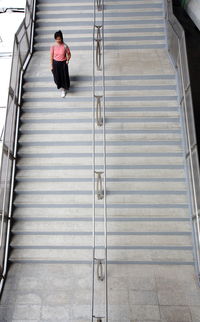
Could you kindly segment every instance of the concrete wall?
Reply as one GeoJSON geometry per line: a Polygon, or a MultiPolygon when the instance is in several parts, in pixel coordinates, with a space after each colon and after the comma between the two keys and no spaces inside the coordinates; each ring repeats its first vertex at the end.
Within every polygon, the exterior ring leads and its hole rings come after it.
{"type": "Polygon", "coordinates": [[[200,31],[200,0],[190,0],[187,6],[186,10],[189,15],[194,22],[200,31]]]}

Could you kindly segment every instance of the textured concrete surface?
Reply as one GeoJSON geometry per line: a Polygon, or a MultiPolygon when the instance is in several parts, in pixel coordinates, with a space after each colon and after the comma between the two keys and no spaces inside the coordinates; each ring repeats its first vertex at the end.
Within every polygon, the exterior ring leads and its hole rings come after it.
{"type": "MultiPolygon", "coordinates": [[[[199,304],[200,296],[198,287],[195,280],[194,271],[192,267],[146,266],[134,265],[108,265],[109,311],[109,321],[176,321],[180,322],[185,321],[199,321],[199,304]]],[[[91,281],[90,277],[91,271],[91,266],[87,265],[37,264],[38,265],[20,264],[11,265],[1,302],[1,308],[0,315],[2,321],[89,321],[91,309],[91,281]]],[[[102,303],[101,301],[98,306],[101,310],[102,303]]]]}

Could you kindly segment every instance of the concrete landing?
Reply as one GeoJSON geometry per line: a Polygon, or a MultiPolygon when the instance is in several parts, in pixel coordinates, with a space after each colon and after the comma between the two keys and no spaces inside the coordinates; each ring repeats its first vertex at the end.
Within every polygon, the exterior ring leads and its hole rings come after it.
{"type": "MultiPolygon", "coordinates": [[[[153,267],[149,265],[141,267],[140,265],[108,265],[109,309],[109,321],[126,322],[200,322],[200,294],[198,286],[196,284],[193,267],[182,266],[178,267],[161,266],[153,267]]],[[[90,321],[91,305],[91,265],[85,265],[25,264],[15,264],[10,267],[9,275],[6,282],[3,296],[1,300],[0,321],[3,322],[47,321],[52,322],[58,321],[65,322],[86,322],[90,321]]]]}

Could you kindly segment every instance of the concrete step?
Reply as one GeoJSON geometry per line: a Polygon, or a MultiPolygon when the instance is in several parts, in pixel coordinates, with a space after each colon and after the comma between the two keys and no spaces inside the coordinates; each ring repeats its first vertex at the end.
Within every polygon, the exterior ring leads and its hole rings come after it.
{"type": "MultiPolygon", "coordinates": [[[[52,36],[54,34],[55,30],[61,28],[64,32],[66,35],[68,30],[77,29],[92,29],[93,27],[93,21],[90,19],[84,19],[80,18],[79,20],[75,20],[69,19],[66,20],[60,19],[48,21],[36,19],[36,33],[45,31],[52,32],[52,36]]],[[[136,19],[136,17],[135,16],[134,22],[129,18],[125,20],[119,18],[118,21],[111,19],[105,19],[104,23],[105,29],[114,27],[116,28],[120,27],[121,29],[124,28],[162,28],[164,27],[164,23],[163,19],[159,18],[160,17],[151,19],[153,18],[148,17],[148,19],[136,19]]]]}
{"type": "MultiPolygon", "coordinates": [[[[109,261],[117,261],[121,262],[126,261],[156,263],[154,262],[172,263],[170,264],[178,263],[182,264],[187,263],[193,264],[193,258],[191,250],[187,251],[187,250],[162,251],[138,250],[129,250],[125,249],[124,251],[120,249],[121,250],[116,250],[108,251],[108,257],[109,261]]],[[[30,249],[26,250],[14,249],[9,259],[10,261],[21,262],[37,261],[46,262],[72,262],[76,261],[77,263],[86,262],[92,262],[92,250],[75,250],[77,249],[69,250],[60,250],[48,249],[37,251],[39,250],[30,249]]]]}
{"type": "MultiPolygon", "coordinates": [[[[121,12],[107,12],[105,15],[105,25],[109,23],[109,26],[114,25],[118,25],[122,24],[127,25],[131,25],[131,19],[134,19],[134,25],[132,21],[132,26],[139,25],[148,24],[152,25],[154,21],[156,24],[163,25],[163,19],[162,14],[164,13],[160,10],[151,13],[148,9],[146,12],[140,11],[133,11],[129,12],[127,9],[127,12],[123,12],[121,15],[121,12]],[[119,24],[115,23],[119,20],[119,24]]],[[[70,24],[71,26],[75,26],[77,21],[79,22],[79,26],[86,25],[88,26],[93,25],[93,16],[92,12],[87,12],[82,14],[82,13],[75,12],[73,13],[54,14],[50,13],[46,15],[44,13],[37,15],[36,20],[36,27],[52,26],[59,25],[61,26],[70,24]]]]}
{"type": "MultiPolygon", "coordinates": [[[[118,33],[114,32],[106,32],[105,35],[105,39],[104,37],[105,42],[114,41],[128,41],[141,40],[139,41],[146,40],[164,40],[165,34],[164,35],[164,30],[162,31],[155,31],[157,30],[151,31],[152,30],[146,31],[132,31],[129,29],[123,29],[123,33],[120,28],[119,30],[118,28],[118,33]]],[[[86,42],[86,43],[91,40],[92,41],[93,34],[92,27],[91,29],[87,31],[86,29],[84,33],[72,33],[72,32],[68,34],[66,30],[67,36],[67,42],[71,43],[79,41],[82,42],[86,42]]],[[[48,42],[52,42],[53,38],[52,36],[52,32],[49,32],[49,34],[41,35],[39,35],[34,38],[35,40],[35,44],[43,44],[48,42]]]]}
{"type": "MultiPolygon", "coordinates": [[[[145,132],[133,131],[135,130],[129,132],[124,130],[118,132],[114,131],[106,131],[106,138],[110,141],[114,140],[119,141],[126,141],[124,140],[131,141],[129,140],[138,141],[147,140],[152,141],[156,140],[163,141],[177,141],[181,140],[181,133],[177,131],[178,132],[171,132],[163,131],[157,132],[149,131],[145,132]]],[[[25,131],[21,130],[20,140],[21,144],[23,142],[37,141],[42,140],[40,141],[45,141],[48,134],[48,139],[53,142],[58,140],[59,141],[64,141],[67,135],[67,140],[70,141],[87,140],[85,141],[91,140],[92,135],[92,131],[85,132],[83,131],[75,131],[69,132],[71,131],[61,132],[63,131],[53,133],[46,131],[47,132],[41,130],[41,133],[33,130],[25,131]]],[[[99,142],[102,138],[102,130],[96,132],[96,138],[99,142]]]]}
{"type": "MultiPolygon", "coordinates": [[[[151,37],[157,36],[164,37],[164,28],[162,27],[146,28],[138,27],[132,28],[128,27],[130,28],[106,28],[104,33],[106,37],[104,41],[108,41],[110,37],[114,37],[116,39],[120,38],[124,36],[129,37],[142,37],[146,36],[151,37]]],[[[92,29],[92,28],[85,27],[85,28],[81,30],[77,29],[71,27],[69,31],[67,28],[62,29],[63,34],[67,34],[67,38],[69,42],[72,39],[77,35],[79,39],[91,37],[92,29]]],[[[42,30],[41,32],[40,28],[36,30],[35,43],[44,42],[48,39],[48,41],[52,41],[52,36],[53,30],[42,30]]]]}
{"type": "MultiPolygon", "coordinates": [[[[44,136],[40,136],[42,140],[36,141],[32,137],[30,141],[26,141],[20,138],[18,145],[20,148],[41,147],[41,146],[45,147],[49,147],[56,146],[56,147],[63,146],[71,146],[75,147],[82,146],[87,146],[91,147],[92,146],[91,137],[88,141],[84,138],[77,138],[81,140],[73,140],[75,141],[69,140],[67,136],[62,136],[62,141],[60,136],[58,135],[53,141],[49,140],[50,139],[44,136]]],[[[112,139],[114,140],[106,140],[106,145],[108,149],[108,153],[109,151],[109,147],[118,146],[122,147],[122,148],[126,146],[133,146],[142,145],[146,146],[150,145],[157,146],[163,145],[170,146],[181,146],[181,140],[158,140],[152,139],[154,140],[148,140],[148,136],[141,138],[137,140],[129,140],[126,138],[121,137],[120,140],[112,139]]],[[[101,140],[95,140],[95,143],[96,147],[101,147],[103,146],[102,137],[101,140]]],[[[121,148],[120,147],[120,152],[122,152],[121,148]]]]}
{"type": "MultiPolygon", "coordinates": [[[[116,161],[116,157],[118,159],[118,163],[123,165],[123,157],[126,164],[131,164],[133,161],[135,165],[139,164],[139,160],[143,159],[144,164],[148,163],[148,157],[154,157],[155,161],[155,166],[160,164],[159,157],[164,156],[165,159],[167,153],[174,157],[175,163],[180,162],[180,159],[176,159],[176,157],[180,157],[182,152],[182,146],[176,142],[173,144],[167,144],[164,140],[162,145],[162,143],[155,142],[155,144],[151,141],[152,144],[140,141],[141,145],[137,144],[133,145],[128,144],[115,144],[108,146],[106,150],[110,160],[116,161]],[[132,161],[135,156],[139,159],[138,160],[132,161]],[[143,158],[147,157],[147,161],[143,158]],[[157,156],[157,162],[155,157],[157,156]]],[[[67,144],[63,143],[55,142],[55,144],[46,144],[38,146],[33,145],[21,147],[19,153],[23,156],[24,153],[27,157],[24,162],[28,165],[32,162],[37,162],[31,160],[29,156],[32,154],[34,158],[37,158],[37,154],[39,153],[43,159],[41,159],[41,165],[45,161],[47,157],[55,157],[54,162],[54,164],[61,165],[63,164],[63,160],[69,155],[75,159],[81,158],[81,153],[86,153],[83,159],[87,162],[92,162],[92,146],[84,144],[78,144],[74,146],[67,144]]],[[[100,146],[96,146],[96,152],[98,159],[102,154],[102,145],[100,146]]],[[[169,163],[169,165],[173,165],[173,157],[169,163]]],[[[164,159],[161,159],[161,160],[163,164],[164,159]]],[[[40,163],[39,158],[38,161],[40,163]]]]}
{"type": "MultiPolygon", "coordinates": [[[[126,129],[124,126],[120,129],[106,129],[106,137],[109,142],[116,141],[118,142],[123,141],[132,142],[149,140],[150,142],[155,141],[170,141],[181,142],[181,132],[179,128],[175,129],[144,129],[146,128],[138,129],[126,129]]],[[[39,142],[40,140],[44,142],[48,139],[53,142],[57,141],[59,142],[63,142],[67,139],[69,141],[73,141],[77,142],[82,140],[87,141],[91,140],[93,133],[92,128],[88,129],[73,129],[57,129],[53,128],[48,130],[49,129],[25,129],[25,125],[21,125],[19,138],[21,143],[32,142],[39,142]]],[[[102,126],[95,129],[95,137],[98,142],[102,140],[103,130],[102,126]]],[[[150,120],[152,119],[150,116],[150,120]]]]}
{"type": "MultiPolygon", "coordinates": [[[[159,161],[158,167],[166,166],[167,164],[173,168],[178,168],[184,167],[183,156],[177,157],[175,152],[173,157],[173,153],[168,157],[165,156],[171,153],[167,152],[165,153],[157,153],[153,157],[151,153],[128,153],[127,152],[128,156],[126,156],[122,153],[112,153],[112,155],[108,154],[106,159],[107,163],[107,166],[111,167],[114,165],[119,167],[119,172],[121,167],[133,166],[137,167],[139,165],[144,168],[150,166],[154,167],[159,161]]],[[[86,166],[92,163],[92,154],[89,159],[87,154],[76,153],[72,154],[68,153],[59,153],[61,154],[50,153],[42,154],[40,158],[37,152],[33,153],[24,153],[18,154],[19,159],[17,165],[19,168],[24,167],[34,167],[45,166],[50,167],[57,166],[55,167],[70,166],[73,164],[75,166],[86,166]]],[[[103,155],[95,158],[98,165],[103,164],[103,155]]]]}
{"type": "MultiPolygon", "coordinates": [[[[29,191],[35,192],[42,191],[55,191],[53,192],[62,191],[68,191],[72,190],[79,191],[84,191],[84,190],[88,191],[92,189],[93,186],[92,177],[91,180],[79,181],[62,181],[56,180],[48,181],[44,178],[38,178],[38,182],[36,177],[32,182],[31,179],[27,179],[27,182],[22,180],[17,182],[15,186],[15,192],[20,193],[18,192],[29,191]]],[[[169,194],[177,191],[182,192],[186,192],[186,182],[179,182],[167,181],[163,182],[155,181],[142,181],[144,182],[136,181],[126,181],[125,179],[118,182],[111,179],[112,178],[107,178],[107,182],[106,184],[108,191],[120,191],[118,190],[125,191],[133,191],[137,192],[144,191],[144,189],[150,193],[156,191],[162,191],[169,194]]]]}
{"type": "MultiPolygon", "coordinates": [[[[135,17],[137,19],[141,18],[142,19],[147,19],[162,18],[163,10],[161,6],[154,5],[148,4],[143,7],[132,4],[125,5],[127,4],[119,5],[118,4],[114,6],[110,5],[107,5],[104,11],[104,15],[105,19],[115,20],[118,18],[122,19],[125,18],[135,17]]],[[[45,21],[57,19],[78,19],[76,18],[91,20],[93,19],[93,6],[83,7],[70,6],[70,10],[65,7],[56,7],[55,10],[37,10],[36,15],[36,21],[41,20],[45,21]]]]}
{"type": "MultiPolygon", "coordinates": [[[[129,86],[121,87],[112,87],[106,86],[105,91],[106,89],[106,102],[114,101],[118,100],[119,101],[129,101],[130,96],[132,101],[139,100],[143,101],[148,100],[162,101],[173,100],[177,101],[177,93],[173,85],[173,90],[167,89],[169,88],[164,89],[160,86],[155,87],[151,86],[135,87],[127,87],[129,86]],[[141,99],[137,99],[138,96],[141,99]],[[113,92],[115,94],[113,97],[113,92]]],[[[26,101],[31,98],[39,99],[43,100],[45,98],[55,98],[55,92],[60,92],[55,88],[41,88],[37,88],[37,92],[35,89],[31,90],[31,89],[27,90],[23,95],[23,100],[26,101]]],[[[73,96],[74,100],[77,96],[83,96],[83,101],[85,97],[92,98],[92,86],[88,87],[78,89],[74,87],[68,91],[66,98],[70,101],[73,96]],[[76,93],[75,97],[74,96],[75,92],[76,93]]],[[[102,88],[97,86],[96,93],[102,93],[102,88]]]]}
{"type": "MultiPolygon", "coordinates": [[[[33,190],[26,190],[26,184],[25,187],[20,188],[22,189],[16,188],[15,191],[15,195],[52,195],[56,197],[58,195],[65,196],[74,194],[75,195],[92,195],[93,192],[92,185],[87,189],[84,186],[82,190],[80,189],[76,190],[75,187],[69,188],[65,190],[55,190],[54,191],[53,186],[51,190],[50,189],[46,190],[39,188],[41,189],[33,190]]],[[[141,190],[133,190],[131,187],[129,190],[125,190],[126,186],[122,186],[120,190],[114,190],[110,188],[110,190],[107,186],[107,196],[112,195],[143,195],[143,196],[150,195],[165,195],[178,196],[182,196],[182,197],[186,195],[186,192],[181,190],[150,190],[145,190],[145,186],[142,187],[141,190]]]]}
{"type": "MultiPolygon", "coordinates": [[[[48,235],[39,233],[34,235],[34,233],[30,234],[17,234],[13,236],[11,244],[11,248],[26,249],[43,249],[47,248],[56,249],[71,249],[75,248],[80,249],[83,247],[91,248],[93,242],[91,233],[88,232],[88,234],[77,235],[73,234],[69,235],[67,234],[61,234],[57,235],[54,233],[48,235]]],[[[147,249],[165,249],[181,248],[186,248],[190,249],[192,245],[191,236],[185,232],[185,234],[175,235],[156,235],[146,234],[145,237],[141,235],[125,235],[121,234],[114,235],[108,234],[108,248],[113,247],[118,247],[120,250],[120,246],[125,247],[129,246],[130,248],[134,249],[134,245],[138,249],[143,247],[147,249]]],[[[96,244],[98,247],[102,246],[102,239],[99,235],[96,238],[96,244]]]]}
{"type": "MultiPolygon", "coordinates": [[[[43,11],[56,14],[58,12],[78,12],[87,12],[92,11],[93,7],[93,3],[91,2],[87,2],[83,3],[73,3],[75,4],[69,3],[60,3],[52,5],[53,4],[45,5],[46,4],[41,5],[37,5],[37,12],[42,14],[43,11]]],[[[107,2],[104,6],[104,10],[107,12],[111,11],[114,12],[119,11],[136,10],[141,9],[142,11],[146,11],[147,9],[151,9],[152,11],[160,9],[163,7],[162,2],[155,3],[147,3],[149,2],[143,3],[134,3],[134,5],[131,1],[127,1],[122,4],[118,2],[114,3],[114,2],[111,3],[107,2]]]]}
{"type": "MultiPolygon", "coordinates": [[[[133,76],[126,76],[121,75],[120,77],[113,77],[115,76],[106,77],[105,83],[106,87],[113,87],[114,89],[118,89],[122,90],[126,86],[133,90],[137,87],[159,87],[165,89],[167,88],[176,89],[176,82],[173,75],[169,75],[168,74],[169,78],[159,77],[159,74],[156,79],[148,77],[133,76]]],[[[42,89],[47,87],[52,89],[55,88],[55,84],[52,81],[52,77],[35,77],[33,78],[27,77],[23,88],[25,91],[29,89],[33,90],[34,88],[42,90],[42,89]]],[[[72,75],[71,78],[71,86],[79,89],[80,91],[84,87],[92,87],[92,77],[88,76],[88,77],[76,77],[72,75]]],[[[101,79],[96,78],[96,83],[99,87],[101,84],[101,79]]]]}
{"type": "MultiPolygon", "coordinates": [[[[91,219],[93,214],[92,207],[82,208],[78,205],[73,207],[53,208],[35,206],[30,207],[28,205],[21,207],[14,207],[13,214],[14,218],[20,220],[54,220],[52,221],[66,220],[66,217],[79,220],[86,217],[90,216],[91,219]]],[[[182,220],[188,220],[188,207],[175,207],[171,205],[163,207],[143,207],[139,205],[133,209],[134,208],[123,208],[123,216],[129,218],[135,218],[147,221],[155,218],[155,220],[168,220],[168,219],[177,221],[182,220]]],[[[108,207],[108,216],[118,218],[122,216],[122,208],[114,208],[108,207]]],[[[102,217],[102,208],[96,208],[96,215],[102,217]]]]}
{"type": "MultiPolygon", "coordinates": [[[[126,107],[122,108],[106,108],[106,118],[113,117],[136,117],[134,118],[141,117],[179,117],[179,113],[176,107],[167,107],[160,110],[157,108],[145,108],[139,107],[137,108],[126,107]]],[[[22,118],[30,117],[39,118],[39,117],[43,118],[53,116],[58,116],[64,118],[74,118],[78,116],[80,118],[91,118],[92,112],[92,108],[77,108],[73,107],[61,108],[54,107],[56,108],[34,109],[30,108],[23,109],[22,118]]]]}
{"type": "MultiPolygon", "coordinates": [[[[41,221],[19,220],[15,221],[12,227],[12,234],[23,234],[38,235],[44,234],[71,235],[78,235],[82,233],[86,232],[86,235],[92,235],[92,218],[86,218],[89,220],[76,220],[72,218],[67,218],[66,216],[66,220],[61,221],[57,221],[55,227],[55,221],[41,221]]],[[[190,233],[191,227],[190,221],[180,221],[164,221],[158,220],[150,221],[146,220],[146,221],[135,220],[133,221],[123,220],[123,216],[120,221],[113,220],[109,216],[107,227],[109,235],[128,235],[144,233],[149,234],[158,232],[162,232],[163,234],[172,232],[173,233],[179,235],[179,233],[185,232],[190,233]]],[[[103,235],[103,220],[98,220],[97,217],[96,227],[97,235],[103,235]]]]}
{"type": "MultiPolygon", "coordinates": [[[[117,110],[118,108],[114,108],[112,112],[106,112],[105,119],[107,123],[115,122],[119,122],[119,120],[124,121],[127,123],[134,122],[132,123],[149,122],[147,123],[156,122],[162,122],[166,120],[168,122],[174,122],[179,123],[179,116],[178,111],[174,111],[169,108],[165,108],[169,111],[163,111],[159,112],[155,107],[155,111],[148,112],[148,110],[145,111],[146,108],[141,108],[141,112],[138,107],[135,112],[133,107],[131,111],[128,107],[123,109],[127,112],[124,112],[120,107],[118,112],[117,110]],[[132,113],[132,117],[128,117],[126,116],[132,113]],[[120,117],[117,112],[121,113],[120,117]],[[133,117],[137,115],[137,118],[133,117]]],[[[91,127],[91,122],[93,117],[92,108],[90,112],[80,112],[78,116],[77,114],[79,111],[75,109],[75,113],[73,108],[67,109],[64,111],[61,110],[60,112],[56,113],[56,107],[53,112],[47,109],[46,113],[40,113],[39,110],[29,111],[29,113],[24,112],[21,116],[20,121],[24,123],[25,122],[51,123],[53,120],[53,123],[59,122],[62,123],[66,122],[67,123],[78,123],[87,122],[91,127]]]]}
{"type": "MultiPolygon", "coordinates": [[[[123,85],[121,81],[122,84],[113,86],[106,84],[105,88],[108,98],[111,92],[116,92],[117,96],[123,95],[121,94],[125,92],[131,93],[130,92],[137,94],[135,95],[137,95],[141,92],[148,96],[153,95],[164,96],[168,95],[170,96],[177,95],[176,89],[176,85],[152,85],[150,81],[148,85],[133,85],[127,84],[123,85]]],[[[50,87],[44,86],[47,84],[43,84],[45,85],[41,87],[32,86],[34,87],[24,87],[24,97],[28,97],[28,95],[34,95],[30,93],[34,93],[36,95],[47,94],[47,92],[50,96],[52,90],[52,92],[57,92],[57,89],[55,88],[55,84],[52,82],[50,87]]],[[[91,82],[90,84],[86,83],[88,84],[83,84],[86,86],[72,86],[70,93],[77,92],[82,93],[89,94],[92,92],[93,88],[91,82]]],[[[99,85],[95,86],[96,91],[99,92],[103,90],[103,88],[99,82],[99,85]]],[[[35,85],[35,83],[31,84],[35,85]]]]}
{"type": "MultiPolygon", "coordinates": [[[[173,167],[169,165],[161,166],[157,165],[151,166],[141,166],[117,167],[108,167],[107,172],[107,177],[120,178],[129,178],[131,177],[136,179],[139,178],[144,179],[157,178],[161,178],[166,179],[173,178],[180,179],[185,178],[184,167],[175,166],[173,167]]],[[[18,177],[22,177],[37,178],[41,177],[52,178],[91,178],[92,167],[86,166],[77,166],[72,167],[68,166],[57,166],[51,166],[17,166],[18,173],[18,177]]],[[[99,165],[97,169],[102,170],[99,165]]]]}
{"type": "MultiPolygon", "coordinates": [[[[162,111],[164,112],[154,111],[148,112],[141,108],[141,111],[134,111],[134,108],[131,112],[128,107],[126,112],[123,112],[120,108],[118,112],[115,108],[113,112],[107,112],[105,117],[106,123],[114,122],[112,123],[120,123],[120,118],[123,123],[128,120],[129,124],[132,120],[132,123],[142,123],[142,121],[151,123],[160,121],[175,122],[179,123],[179,115],[177,111],[162,111]]],[[[35,111],[28,113],[22,113],[20,121],[23,123],[56,123],[56,121],[62,123],[66,122],[67,123],[79,123],[83,123],[81,122],[88,123],[91,129],[92,115],[92,111],[88,112],[80,112],[78,111],[74,112],[73,108],[63,112],[58,113],[54,112],[50,113],[47,109],[47,113],[38,113],[35,111]]],[[[130,126],[127,125],[128,129],[130,129],[130,126]]],[[[136,127],[132,125],[132,129],[136,127]]],[[[148,128],[149,123],[146,127],[148,128]]]]}
{"type": "MultiPolygon", "coordinates": [[[[180,127],[179,118],[148,118],[142,117],[144,118],[120,118],[122,119],[116,118],[112,118],[106,119],[106,126],[107,130],[112,130],[121,131],[125,129],[127,130],[150,131],[161,131],[165,130],[168,131],[180,131],[180,127]]],[[[91,130],[92,120],[78,119],[70,119],[70,122],[68,119],[62,120],[64,119],[53,118],[55,119],[20,119],[21,124],[20,128],[23,132],[31,129],[34,131],[53,131],[50,133],[55,133],[58,131],[64,131],[71,130],[78,131],[91,130]]]]}
{"type": "MultiPolygon", "coordinates": [[[[63,207],[65,205],[71,204],[90,205],[92,198],[92,191],[83,191],[79,192],[75,191],[65,192],[65,191],[57,193],[53,192],[50,193],[44,192],[35,193],[31,192],[30,194],[26,193],[16,194],[14,204],[19,206],[29,204],[34,204],[39,206],[45,204],[54,205],[59,208],[59,206],[63,207]]],[[[135,205],[139,204],[156,205],[164,205],[171,204],[183,206],[187,206],[187,196],[185,193],[184,195],[176,193],[174,194],[164,194],[158,191],[153,194],[138,193],[134,193],[128,192],[125,194],[120,193],[120,191],[116,193],[112,193],[108,191],[107,198],[107,204],[114,204],[126,207],[126,204],[135,205]]],[[[97,200],[96,204],[102,206],[102,201],[97,200]]]]}
{"type": "MultiPolygon", "coordinates": [[[[158,102],[157,106],[162,104],[164,106],[168,107],[172,106],[173,107],[177,106],[177,97],[172,95],[173,96],[166,96],[162,95],[158,96],[154,95],[148,96],[144,96],[140,95],[134,96],[132,92],[132,95],[126,96],[108,96],[106,100],[106,104],[109,108],[109,105],[114,105],[115,102],[118,101],[118,105],[117,103],[116,106],[122,105],[123,100],[126,104],[126,107],[130,107],[132,105],[131,102],[135,100],[136,105],[141,104],[138,106],[142,106],[144,101],[145,102],[151,102],[152,106],[156,102],[158,102]],[[140,103],[137,102],[142,102],[140,103]]],[[[43,102],[47,104],[51,101],[50,105],[51,107],[51,102],[55,107],[55,102],[57,105],[60,101],[62,105],[63,104],[67,104],[65,103],[72,105],[74,102],[78,104],[78,103],[83,102],[87,103],[87,105],[92,107],[92,94],[91,96],[83,95],[73,95],[75,94],[69,92],[65,97],[66,98],[61,98],[59,92],[56,93],[51,95],[51,97],[47,96],[44,95],[40,97],[33,95],[26,97],[23,98],[23,102],[26,104],[29,103],[29,106],[33,106],[33,104],[37,104],[37,102],[40,107],[43,102]]]]}
{"type": "MultiPolygon", "coordinates": [[[[41,113],[45,113],[49,111],[48,110],[54,113],[58,112],[58,114],[65,109],[66,114],[69,110],[70,112],[77,111],[85,111],[89,108],[92,115],[92,105],[93,107],[92,98],[90,99],[84,96],[77,98],[75,96],[72,92],[72,94],[68,93],[66,98],[61,99],[60,95],[60,91],[54,92],[54,96],[51,100],[46,98],[46,100],[42,98],[41,100],[34,100],[34,102],[27,100],[24,101],[22,111],[30,113],[32,108],[33,113],[39,113],[41,108],[41,113]]],[[[158,112],[159,108],[161,113],[165,111],[167,112],[172,111],[176,109],[179,110],[177,107],[177,103],[172,100],[168,100],[164,101],[146,99],[140,100],[132,100],[132,98],[127,97],[122,104],[122,100],[117,96],[118,100],[109,97],[106,102],[106,113],[112,110],[115,111],[119,111],[123,109],[126,110],[127,108],[130,112],[131,107],[132,110],[144,112],[152,109],[153,111],[158,112]]]]}
{"type": "MultiPolygon", "coordinates": [[[[66,0],[68,1],[63,0],[59,0],[58,5],[65,5],[65,4],[70,6],[71,4],[76,5],[74,4],[80,5],[84,5],[83,4],[87,5],[93,3],[92,0],[78,0],[75,4],[74,1],[72,0],[66,0]]],[[[37,5],[44,6],[55,6],[55,2],[52,0],[38,0],[37,5]]],[[[117,0],[115,1],[111,0],[106,3],[111,4],[115,5],[113,4],[117,3],[115,4],[121,3],[121,0],[117,0]]],[[[133,3],[141,4],[142,3],[148,3],[148,1],[146,0],[137,0],[133,3]]],[[[154,4],[158,3],[162,3],[161,0],[152,0],[153,5],[154,4]]],[[[123,0],[123,3],[132,3],[132,1],[130,0],[123,0]]]]}
{"type": "MultiPolygon", "coordinates": [[[[162,49],[166,48],[166,46],[165,41],[161,40],[155,40],[154,43],[151,39],[142,43],[140,42],[142,41],[130,41],[123,45],[121,45],[121,48],[125,50],[144,49],[162,49]]],[[[79,42],[73,43],[71,42],[67,44],[70,46],[71,51],[85,51],[87,52],[92,50],[92,44],[91,46],[89,41],[87,45],[85,42],[82,46],[79,42]]],[[[38,45],[39,44],[34,45],[34,50],[40,53],[41,52],[49,52],[49,49],[52,44],[53,43],[44,43],[46,44],[38,45]]],[[[108,42],[110,43],[105,45],[105,50],[111,51],[115,50],[116,51],[120,49],[119,46],[120,46],[118,42],[114,42],[108,42]]]]}

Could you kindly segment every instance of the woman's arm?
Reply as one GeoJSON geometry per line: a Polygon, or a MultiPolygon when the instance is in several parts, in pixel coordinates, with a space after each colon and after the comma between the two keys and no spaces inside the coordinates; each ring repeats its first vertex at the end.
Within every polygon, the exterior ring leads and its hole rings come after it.
{"type": "Polygon", "coordinates": [[[50,59],[51,71],[53,68],[53,45],[50,49],[50,59]]]}
{"type": "Polygon", "coordinates": [[[68,62],[71,58],[71,52],[68,46],[66,48],[66,56],[68,62]]]}

